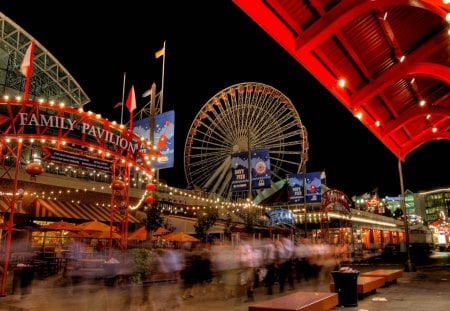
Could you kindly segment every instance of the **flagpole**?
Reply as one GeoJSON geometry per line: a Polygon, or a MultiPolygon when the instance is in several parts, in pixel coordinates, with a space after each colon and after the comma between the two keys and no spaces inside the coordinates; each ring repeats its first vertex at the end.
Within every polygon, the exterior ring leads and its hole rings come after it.
{"type": "Polygon", "coordinates": [[[164,52],[162,56],[163,56],[162,67],[162,80],[161,85],[160,102],[160,113],[164,112],[163,111],[163,93],[164,89],[165,71],[165,64],[166,46],[166,41],[164,41],[163,46],[163,50],[164,52]]]}
{"type": "Polygon", "coordinates": [[[28,100],[31,77],[33,69],[33,64],[35,45],[33,40],[30,44],[31,44],[30,48],[31,48],[30,52],[29,65],[27,68],[26,78],[25,85],[24,93],[23,98],[24,96],[24,101],[26,101],[28,100]]]}
{"type": "Polygon", "coordinates": [[[124,104],[125,89],[126,73],[125,71],[123,77],[123,82],[122,97],[121,114],[120,124],[122,125],[123,123],[124,104]]]}

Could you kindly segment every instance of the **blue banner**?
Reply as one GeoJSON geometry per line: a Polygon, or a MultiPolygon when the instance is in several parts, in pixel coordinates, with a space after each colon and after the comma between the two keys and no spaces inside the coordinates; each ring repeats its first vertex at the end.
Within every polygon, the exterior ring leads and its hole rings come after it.
{"type": "MultiPolygon", "coordinates": [[[[158,169],[170,168],[174,166],[174,135],[175,133],[174,128],[175,114],[174,110],[162,113],[155,116],[154,141],[153,143],[162,156],[154,161],[152,164],[153,168],[158,169]]],[[[150,135],[150,118],[145,118],[140,120],[134,121],[133,131],[135,134],[149,139],[150,135]]]]}
{"type": "Polygon", "coordinates": [[[271,181],[270,162],[269,151],[266,149],[260,149],[258,150],[252,151],[251,156],[251,172],[252,190],[262,189],[271,187],[271,181]]]}
{"type": "MultiPolygon", "coordinates": [[[[268,149],[259,149],[251,152],[251,157],[250,161],[251,169],[252,190],[262,189],[271,187],[270,158],[268,149]]],[[[232,180],[231,182],[232,192],[249,191],[249,169],[248,152],[240,152],[232,155],[232,180]]]]}
{"type": "Polygon", "coordinates": [[[162,155],[162,157],[158,159],[152,164],[155,169],[161,169],[174,167],[174,136],[175,132],[174,128],[175,116],[175,111],[171,110],[157,115],[155,117],[155,125],[154,134],[155,144],[162,155]]]}
{"type": "Polygon", "coordinates": [[[231,188],[232,192],[236,192],[247,191],[249,190],[249,180],[248,157],[248,152],[242,152],[240,153],[236,153],[231,156],[232,166],[232,173],[231,188]]]}
{"type": "MultiPolygon", "coordinates": [[[[306,203],[317,203],[321,201],[321,183],[320,172],[313,172],[309,173],[306,173],[306,203]]],[[[290,200],[289,202],[293,204],[298,203],[304,203],[304,199],[303,180],[303,174],[291,174],[288,176],[289,188],[290,200]]]]}

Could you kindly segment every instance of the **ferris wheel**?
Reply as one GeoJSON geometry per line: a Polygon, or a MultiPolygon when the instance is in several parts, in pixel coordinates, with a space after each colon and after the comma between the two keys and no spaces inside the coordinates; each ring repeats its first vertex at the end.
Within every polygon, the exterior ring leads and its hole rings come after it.
{"type": "Polygon", "coordinates": [[[280,180],[286,179],[288,174],[299,173],[306,160],[308,146],[306,130],[302,124],[298,113],[291,100],[278,90],[268,85],[256,82],[246,82],[233,85],[219,92],[206,102],[196,116],[191,125],[186,139],[184,153],[184,166],[187,182],[190,187],[200,189],[205,192],[216,194],[228,199],[247,197],[247,193],[231,192],[232,172],[232,155],[241,152],[258,149],[268,149],[270,159],[270,173],[272,184],[280,180]]]}

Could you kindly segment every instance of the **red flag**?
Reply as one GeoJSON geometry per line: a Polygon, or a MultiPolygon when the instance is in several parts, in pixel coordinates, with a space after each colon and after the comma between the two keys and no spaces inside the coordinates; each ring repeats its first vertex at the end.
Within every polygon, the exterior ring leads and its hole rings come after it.
{"type": "Polygon", "coordinates": [[[135,95],[134,86],[132,86],[127,99],[126,106],[130,112],[130,113],[134,110],[136,109],[136,99],[135,95]]]}
{"type": "Polygon", "coordinates": [[[135,95],[134,86],[132,86],[127,99],[126,106],[130,112],[130,127],[131,133],[133,130],[133,112],[136,108],[136,99],[135,95]]]}
{"type": "Polygon", "coordinates": [[[34,53],[35,43],[36,42],[32,41],[29,46],[25,54],[20,67],[20,70],[23,75],[27,77],[29,74],[29,69],[32,69],[33,55],[34,53]]]}

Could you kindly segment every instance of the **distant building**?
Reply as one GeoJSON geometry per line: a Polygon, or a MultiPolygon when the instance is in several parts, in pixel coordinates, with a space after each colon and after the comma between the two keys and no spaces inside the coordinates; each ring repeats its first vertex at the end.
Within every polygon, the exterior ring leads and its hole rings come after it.
{"type": "Polygon", "coordinates": [[[419,192],[414,195],[415,199],[414,204],[416,208],[420,212],[423,217],[426,224],[428,224],[434,221],[438,220],[440,213],[443,212],[447,221],[449,217],[450,207],[450,188],[441,188],[427,191],[419,192]]]}

